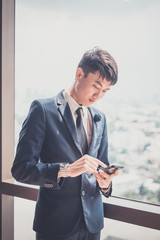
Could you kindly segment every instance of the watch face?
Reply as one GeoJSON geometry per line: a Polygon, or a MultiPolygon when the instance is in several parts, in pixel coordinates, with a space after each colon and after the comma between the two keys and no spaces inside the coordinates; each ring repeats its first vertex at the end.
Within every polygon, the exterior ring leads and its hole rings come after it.
{"type": "Polygon", "coordinates": [[[65,166],[66,165],[62,163],[61,162],[60,167],[64,168],[65,166]]]}

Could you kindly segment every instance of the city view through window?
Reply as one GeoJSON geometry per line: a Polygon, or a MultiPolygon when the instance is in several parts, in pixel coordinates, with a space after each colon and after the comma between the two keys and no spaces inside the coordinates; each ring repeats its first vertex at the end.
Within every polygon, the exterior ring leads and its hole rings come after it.
{"type": "Polygon", "coordinates": [[[155,0],[137,1],[139,0],[102,1],[101,5],[98,1],[60,1],[16,0],[15,71],[15,143],[17,143],[19,130],[28,112],[31,102],[35,99],[39,98],[52,97],[60,91],[70,86],[74,80],[74,77],[77,65],[83,53],[87,50],[97,46],[105,49],[113,55],[117,62],[119,69],[119,79],[117,84],[113,86],[103,99],[98,102],[94,105],[106,114],[108,130],[109,148],[109,162],[124,165],[124,169],[119,171],[119,176],[114,179],[113,195],[156,204],[160,204],[160,78],[159,73],[160,51],[159,43],[160,37],[159,24],[160,26],[160,2],[155,0]]]}

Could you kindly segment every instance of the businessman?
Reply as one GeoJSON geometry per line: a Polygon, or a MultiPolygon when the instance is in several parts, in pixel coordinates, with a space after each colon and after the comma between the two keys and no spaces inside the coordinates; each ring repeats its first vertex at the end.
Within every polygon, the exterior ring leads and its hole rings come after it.
{"type": "Polygon", "coordinates": [[[23,124],[18,143],[15,159],[12,168],[12,175],[16,180],[21,182],[40,186],[36,207],[33,228],[36,233],[36,240],[100,240],[100,232],[103,227],[103,205],[101,195],[110,196],[112,191],[112,178],[119,173],[117,171],[111,175],[106,174],[102,168],[109,165],[108,156],[108,151],[107,128],[105,115],[92,106],[97,101],[103,97],[111,87],[117,82],[118,72],[117,65],[113,57],[107,51],[97,48],[85,52],[77,68],[73,85],[69,88],[60,92],[56,97],[45,99],[36,100],[32,103],[27,117],[23,124]]]}

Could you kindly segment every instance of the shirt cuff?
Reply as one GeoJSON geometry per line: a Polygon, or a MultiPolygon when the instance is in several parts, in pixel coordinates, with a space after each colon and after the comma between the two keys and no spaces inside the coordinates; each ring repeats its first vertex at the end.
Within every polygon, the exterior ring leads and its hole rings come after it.
{"type": "Polygon", "coordinates": [[[103,195],[107,197],[111,196],[112,190],[112,183],[111,181],[108,187],[109,188],[101,188],[101,191],[103,195]]]}

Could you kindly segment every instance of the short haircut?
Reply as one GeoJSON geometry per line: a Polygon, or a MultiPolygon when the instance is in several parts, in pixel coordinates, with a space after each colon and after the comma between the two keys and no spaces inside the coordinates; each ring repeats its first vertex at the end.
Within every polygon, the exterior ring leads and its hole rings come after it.
{"type": "Polygon", "coordinates": [[[89,73],[94,73],[97,71],[101,72],[100,73],[100,75],[103,79],[105,78],[106,80],[111,82],[111,85],[117,84],[116,83],[118,79],[118,68],[116,63],[114,59],[108,52],[97,47],[85,52],[83,56],[78,65],[78,68],[82,68],[86,77],[87,77],[89,73]]]}

